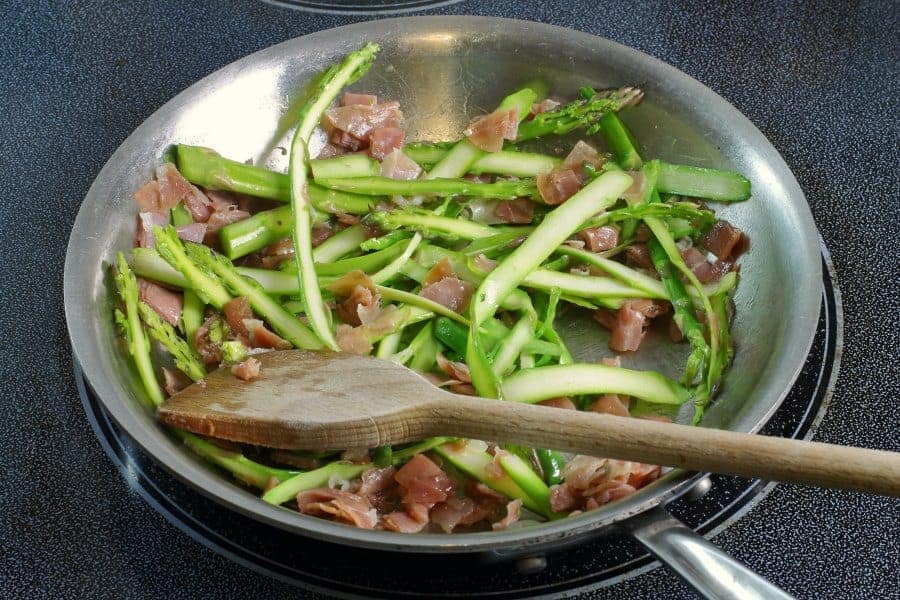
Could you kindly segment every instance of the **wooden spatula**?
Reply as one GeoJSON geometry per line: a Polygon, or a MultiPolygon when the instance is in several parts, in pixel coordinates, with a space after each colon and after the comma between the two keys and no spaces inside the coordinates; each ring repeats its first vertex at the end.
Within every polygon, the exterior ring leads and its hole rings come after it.
{"type": "Polygon", "coordinates": [[[258,355],[263,367],[258,380],[242,382],[224,368],[209,375],[203,383],[194,384],[166,401],[158,410],[161,420],[169,425],[208,436],[278,448],[321,450],[380,446],[410,442],[434,436],[454,436],[550,448],[584,454],[703,471],[900,496],[900,453],[888,452],[762,436],[465,396],[442,391],[413,371],[389,361],[346,354],[326,354],[292,350],[258,355]]]}

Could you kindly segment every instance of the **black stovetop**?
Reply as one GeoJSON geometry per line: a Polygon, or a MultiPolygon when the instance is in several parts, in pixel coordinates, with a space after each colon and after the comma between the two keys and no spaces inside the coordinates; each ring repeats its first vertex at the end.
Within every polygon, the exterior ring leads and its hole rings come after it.
{"type": "MultiPolygon", "coordinates": [[[[11,0],[0,5],[4,34],[0,49],[0,118],[3,196],[0,229],[3,261],[0,322],[6,334],[3,347],[0,521],[0,596],[195,597],[304,594],[298,589],[240,566],[197,542],[154,510],[139,493],[140,464],[124,464],[127,483],[97,441],[79,399],[62,309],[62,267],[69,230],[84,194],[105,160],[137,125],[169,98],[204,75],[248,53],[295,36],[366,18],[360,16],[307,14],[253,1],[36,4],[11,0]]],[[[818,440],[900,450],[900,380],[898,331],[900,264],[894,236],[899,222],[897,72],[900,56],[896,8],[890,3],[819,4],[756,2],[751,6],[665,2],[642,5],[587,2],[533,3],[483,0],[448,5],[433,11],[444,14],[487,14],[543,21],[588,31],[643,50],[692,75],[731,101],[764,132],[786,159],[804,189],[833,260],[843,298],[845,328],[840,373],[830,407],[815,433],[818,440]]],[[[896,597],[900,578],[900,502],[882,498],[780,485],[713,537],[716,544],[795,595],[808,598],[896,597]]],[[[688,590],[664,569],[657,569],[587,593],[593,597],[685,597],[688,590]]],[[[516,574],[498,569],[511,588],[516,574]]]]}

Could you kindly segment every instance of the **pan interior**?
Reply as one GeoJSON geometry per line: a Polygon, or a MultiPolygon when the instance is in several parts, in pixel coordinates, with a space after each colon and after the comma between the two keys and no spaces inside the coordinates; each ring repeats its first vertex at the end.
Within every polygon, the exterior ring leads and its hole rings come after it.
{"type": "MultiPolygon", "coordinates": [[[[506,93],[533,78],[545,79],[553,95],[570,99],[585,84],[598,88],[638,85],[646,91],[644,103],[622,115],[641,145],[643,154],[672,162],[735,169],[751,179],[754,197],[746,203],[715,206],[718,214],[750,234],[753,249],[741,259],[741,282],[735,297],[736,316],[732,329],[737,356],[719,398],[707,413],[703,426],[754,432],[784,397],[803,363],[815,330],[822,285],[815,230],[805,199],[786,165],[765,138],[727,102],[685,75],[645,55],[600,38],[541,24],[477,17],[424,17],[362,23],[292,40],[242,59],[195,84],[156,112],[123,143],[98,176],[79,212],[68,248],[65,277],[66,311],[73,347],[91,385],[114,419],[152,456],[189,483],[232,508],[274,524],[306,534],[390,549],[478,549],[574,535],[637,512],[675,493],[684,476],[676,473],[622,502],[566,521],[490,535],[404,536],[355,530],[266,505],[251,493],[238,488],[168,437],[140,396],[140,388],[115,336],[106,270],[116,251],[131,248],[136,210],[131,194],[150,178],[164,151],[173,141],[208,146],[231,158],[285,170],[288,139],[302,88],[318,71],[368,39],[380,43],[383,49],[373,69],[352,88],[401,101],[409,140],[449,140],[457,138],[472,116],[491,110],[506,93]]],[[[567,316],[562,330],[580,359],[593,361],[610,354],[605,333],[585,315],[567,316]]],[[[622,364],[678,375],[686,350],[656,336],[622,364]]],[[[562,140],[543,149],[563,153],[571,144],[562,140]]]]}

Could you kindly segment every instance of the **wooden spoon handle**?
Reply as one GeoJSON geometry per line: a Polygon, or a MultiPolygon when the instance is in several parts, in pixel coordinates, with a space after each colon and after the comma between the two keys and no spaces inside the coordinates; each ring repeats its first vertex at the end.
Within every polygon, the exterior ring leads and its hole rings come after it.
{"type": "Polygon", "coordinates": [[[854,490],[900,497],[900,453],[842,446],[657,422],[649,420],[499,401],[493,402],[457,395],[453,401],[446,399],[431,406],[435,435],[451,435],[557,449],[588,455],[703,471],[785,482],[854,490]]]}

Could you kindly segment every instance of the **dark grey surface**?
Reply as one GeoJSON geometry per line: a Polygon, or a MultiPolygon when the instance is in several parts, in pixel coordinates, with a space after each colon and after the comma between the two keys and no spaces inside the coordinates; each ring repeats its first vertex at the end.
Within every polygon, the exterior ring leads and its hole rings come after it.
{"type": "MultiPolygon", "coordinates": [[[[0,443],[0,595],[183,597],[298,593],[229,562],[184,536],[128,490],[87,427],[73,383],[61,302],[62,265],[68,233],[79,204],[97,171],[128,133],[171,96],[199,78],[237,58],[277,42],[354,19],[297,13],[255,2],[201,4],[169,2],[48,7],[9,1],[0,6],[4,35],[0,51],[0,106],[2,205],[0,236],[4,264],[0,323],[6,335],[1,366],[4,428],[0,443]]],[[[899,450],[898,293],[898,150],[897,95],[898,35],[895,5],[803,6],[760,3],[744,7],[669,3],[596,7],[591,3],[466,2],[438,11],[447,14],[496,14],[571,26],[625,43],[673,64],[729,99],[768,136],[795,170],[834,259],[845,300],[845,353],[836,395],[816,439],[899,450]]],[[[730,553],[800,597],[898,597],[900,503],[853,494],[780,486],[745,518],[714,539],[730,553]]],[[[658,570],[596,594],[600,597],[680,597],[688,593],[669,573],[658,570]]]]}

